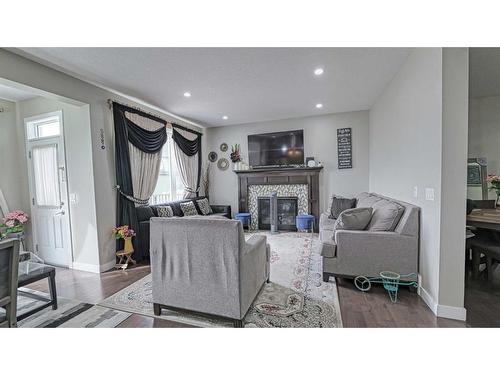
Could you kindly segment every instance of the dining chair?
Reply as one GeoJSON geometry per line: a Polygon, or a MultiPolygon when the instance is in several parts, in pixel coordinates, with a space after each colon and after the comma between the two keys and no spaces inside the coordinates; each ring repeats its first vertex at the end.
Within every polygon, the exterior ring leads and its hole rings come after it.
{"type": "Polygon", "coordinates": [[[493,276],[493,269],[500,260],[500,241],[495,236],[482,234],[484,235],[477,235],[469,240],[473,255],[473,278],[477,278],[479,275],[479,268],[481,264],[486,263],[486,268],[487,280],[492,282],[493,276]]]}
{"type": "Polygon", "coordinates": [[[496,207],[496,201],[494,200],[474,200],[472,201],[474,208],[481,209],[495,209],[496,207]]]}
{"type": "Polygon", "coordinates": [[[17,327],[17,292],[18,278],[19,256],[19,239],[10,239],[6,240],[0,241],[0,308],[5,309],[5,319],[0,318],[0,327],[17,327]]]}

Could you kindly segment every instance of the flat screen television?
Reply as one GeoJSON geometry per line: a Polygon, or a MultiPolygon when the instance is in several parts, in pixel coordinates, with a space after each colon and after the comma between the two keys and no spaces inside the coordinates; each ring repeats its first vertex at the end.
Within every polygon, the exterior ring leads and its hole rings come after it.
{"type": "Polygon", "coordinates": [[[248,141],[249,163],[252,167],[279,166],[292,166],[304,164],[304,143],[303,130],[294,130],[290,131],[251,135],[248,136],[248,141]]]}

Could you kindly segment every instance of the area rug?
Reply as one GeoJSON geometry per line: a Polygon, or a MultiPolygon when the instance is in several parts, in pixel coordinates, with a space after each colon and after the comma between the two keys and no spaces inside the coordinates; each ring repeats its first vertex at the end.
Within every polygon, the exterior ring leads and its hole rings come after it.
{"type": "MultiPolygon", "coordinates": [[[[18,322],[18,327],[23,328],[111,328],[115,327],[128,318],[131,314],[123,311],[119,311],[104,307],[81,302],[65,298],[58,297],[58,309],[53,311],[51,307],[45,308],[37,313],[18,322]]],[[[38,300],[27,297],[23,295],[18,295],[18,315],[37,307],[44,303],[38,300]]],[[[48,299],[48,294],[41,292],[32,290],[25,288],[20,289],[48,299]]],[[[0,318],[2,313],[0,311],[0,318]]]]}
{"type": "MultiPolygon", "coordinates": [[[[266,236],[271,248],[271,266],[270,283],[265,285],[257,297],[244,320],[244,327],[342,327],[336,284],[332,279],[329,283],[322,282],[321,260],[318,237],[314,235],[302,233],[283,233],[272,235],[267,232],[258,233],[266,236]]],[[[155,317],[153,313],[151,275],[148,275],[101,302],[99,305],[113,309],[155,317]]],[[[231,323],[222,319],[201,317],[195,314],[179,313],[162,309],[162,315],[158,318],[175,321],[202,327],[232,327],[231,323]]],[[[247,238],[253,234],[246,234],[247,238]]]]}

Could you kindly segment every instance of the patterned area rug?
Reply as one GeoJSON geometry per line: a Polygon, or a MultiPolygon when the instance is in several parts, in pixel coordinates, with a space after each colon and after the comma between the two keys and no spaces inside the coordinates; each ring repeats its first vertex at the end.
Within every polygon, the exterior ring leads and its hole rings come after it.
{"type": "MultiPolygon", "coordinates": [[[[327,283],[323,283],[321,275],[321,257],[319,253],[319,243],[317,235],[297,233],[283,233],[272,235],[267,232],[260,232],[266,236],[271,247],[271,283],[265,285],[245,317],[245,327],[342,327],[336,284],[332,279],[327,283]]],[[[153,316],[151,275],[148,275],[103,301],[99,305],[110,308],[149,316],[153,316]]],[[[195,314],[179,313],[163,310],[160,318],[203,327],[232,327],[231,323],[221,319],[201,317],[195,314]]],[[[246,234],[247,238],[252,234],[246,234]]]]}
{"type": "MultiPolygon", "coordinates": [[[[130,313],[115,310],[60,297],[58,297],[58,309],[53,311],[51,307],[45,308],[37,313],[18,322],[18,327],[25,328],[112,328],[117,326],[131,315],[130,313]]],[[[18,295],[18,315],[37,307],[44,303],[38,300],[27,297],[23,295],[18,295]]],[[[32,290],[25,288],[20,289],[48,299],[48,294],[41,292],[32,290]]],[[[0,311],[0,318],[4,313],[0,311]]]]}

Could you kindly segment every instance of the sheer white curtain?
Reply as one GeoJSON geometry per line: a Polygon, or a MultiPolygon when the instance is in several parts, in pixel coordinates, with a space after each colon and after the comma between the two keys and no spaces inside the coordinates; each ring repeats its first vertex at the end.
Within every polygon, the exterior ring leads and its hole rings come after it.
{"type": "MultiPolygon", "coordinates": [[[[177,166],[181,180],[184,186],[185,193],[184,194],[184,198],[188,198],[195,197],[198,191],[197,187],[198,177],[198,159],[199,155],[189,156],[183,153],[179,146],[174,142],[172,142],[177,166]]],[[[179,129],[174,129],[177,131],[184,137],[190,140],[196,139],[199,135],[179,129]]]]}
{"type": "Polygon", "coordinates": [[[58,172],[57,144],[51,144],[49,145],[33,147],[32,151],[32,155],[34,174],[35,189],[37,205],[44,206],[59,206],[61,202],[60,198],[58,172]]]}
{"type": "MultiPolygon", "coordinates": [[[[135,197],[144,201],[149,200],[155,189],[159,174],[161,163],[161,151],[153,154],[143,152],[134,146],[129,141],[129,154],[130,158],[132,182],[134,194],[135,197]]],[[[152,131],[157,130],[165,125],[151,119],[143,117],[134,113],[125,112],[125,116],[137,125],[147,130],[152,131]]]]}

